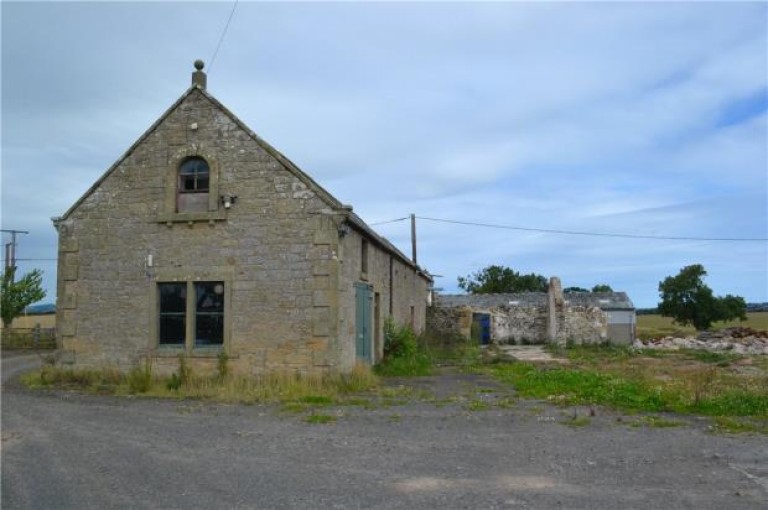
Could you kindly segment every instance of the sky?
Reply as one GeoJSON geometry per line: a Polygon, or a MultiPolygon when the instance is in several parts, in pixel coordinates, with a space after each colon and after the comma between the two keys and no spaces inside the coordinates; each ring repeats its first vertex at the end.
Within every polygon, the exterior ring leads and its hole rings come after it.
{"type": "MultiPolygon", "coordinates": [[[[417,215],[418,263],[436,275],[437,288],[458,293],[457,278],[494,264],[562,279],[563,286],[591,287],[602,282],[628,294],[638,308],[658,304],[658,282],[691,264],[704,264],[714,293],[742,295],[748,302],[768,302],[768,59],[768,3],[725,2],[327,3],[238,3],[216,54],[234,2],[59,2],[1,2],[2,33],[2,228],[30,231],[18,238],[19,271],[42,268],[48,303],[55,300],[57,237],[50,219],[65,212],[189,86],[195,58],[207,62],[208,90],[251,128],[370,224],[417,215]],[[539,229],[670,237],[764,239],[760,241],[671,240],[558,234],[442,223],[425,218],[539,229]]],[[[398,221],[374,227],[407,254],[411,254],[409,221],[398,221]]]]}

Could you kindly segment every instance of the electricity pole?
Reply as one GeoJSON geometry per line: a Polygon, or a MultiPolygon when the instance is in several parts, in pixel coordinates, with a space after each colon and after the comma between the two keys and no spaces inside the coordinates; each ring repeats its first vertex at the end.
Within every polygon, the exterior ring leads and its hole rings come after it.
{"type": "Polygon", "coordinates": [[[15,269],[16,265],[16,234],[30,234],[26,231],[7,229],[0,229],[0,232],[7,233],[11,233],[11,242],[5,244],[5,266],[6,270],[11,269],[15,269]]]}
{"type": "Polygon", "coordinates": [[[412,213],[410,216],[411,222],[411,231],[412,253],[412,260],[414,264],[417,264],[417,255],[416,232],[416,219],[415,214],[412,213]]]}

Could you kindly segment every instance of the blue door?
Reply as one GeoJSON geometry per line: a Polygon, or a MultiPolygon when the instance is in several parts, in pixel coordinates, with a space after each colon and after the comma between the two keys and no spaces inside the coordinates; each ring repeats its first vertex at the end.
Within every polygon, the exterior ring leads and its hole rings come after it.
{"type": "Polygon", "coordinates": [[[362,283],[355,283],[356,321],[356,357],[361,360],[369,363],[373,363],[372,348],[371,322],[372,316],[371,312],[372,294],[372,286],[362,283]]]}
{"type": "Polygon", "coordinates": [[[473,321],[475,324],[478,332],[479,340],[482,345],[487,345],[490,343],[491,335],[491,325],[490,314],[482,313],[473,313],[473,321]]]}

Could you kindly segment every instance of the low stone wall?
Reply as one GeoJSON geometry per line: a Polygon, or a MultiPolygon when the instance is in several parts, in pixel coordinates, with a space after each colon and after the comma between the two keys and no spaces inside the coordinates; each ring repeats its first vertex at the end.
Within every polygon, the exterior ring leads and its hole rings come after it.
{"type": "Polygon", "coordinates": [[[466,339],[471,336],[472,314],[472,310],[467,307],[446,308],[434,306],[430,306],[427,310],[426,323],[426,332],[431,338],[440,339],[445,342],[449,342],[453,339],[466,339]]]}
{"type": "Polygon", "coordinates": [[[473,317],[485,328],[485,317],[476,318],[478,314],[490,317],[490,342],[496,344],[540,344],[549,343],[561,346],[569,344],[582,345],[609,342],[628,345],[634,337],[634,308],[625,293],[563,293],[559,278],[551,277],[547,292],[533,292],[462,295],[437,295],[431,312],[432,320],[427,326],[431,335],[458,334],[467,338],[471,337],[473,317]],[[615,326],[622,323],[620,319],[628,320],[626,333],[620,338],[611,339],[609,325],[615,326]],[[613,302],[620,308],[609,308],[601,305],[613,302]],[[623,315],[617,316],[619,309],[623,315]]]}
{"type": "Polygon", "coordinates": [[[601,343],[608,340],[608,318],[606,313],[597,307],[567,307],[562,313],[561,326],[558,330],[558,342],[572,343],[576,345],[584,345],[601,343]]]}
{"type": "Polygon", "coordinates": [[[491,310],[492,323],[491,342],[499,344],[524,344],[545,343],[547,333],[547,310],[543,307],[505,307],[491,310]]]}
{"type": "MultiPolygon", "coordinates": [[[[506,344],[519,345],[548,343],[548,311],[546,306],[520,306],[498,307],[486,309],[473,309],[469,307],[438,307],[434,306],[429,309],[427,316],[427,333],[433,338],[469,338],[471,334],[472,320],[473,313],[489,314],[491,318],[491,342],[495,344],[506,344]]],[[[572,307],[566,305],[557,310],[556,317],[557,329],[554,341],[561,344],[572,343],[578,345],[602,343],[608,340],[608,325],[607,314],[598,308],[572,307]]]]}

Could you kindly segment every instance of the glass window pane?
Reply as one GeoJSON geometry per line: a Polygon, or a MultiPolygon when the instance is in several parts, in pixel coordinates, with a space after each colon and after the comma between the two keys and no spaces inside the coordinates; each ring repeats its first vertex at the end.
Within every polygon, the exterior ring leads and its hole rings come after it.
{"type": "Polygon", "coordinates": [[[214,345],[223,345],[224,315],[224,282],[195,282],[195,288],[196,309],[195,324],[195,344],[199,346],[214,345]]]}
{"type": "Polygon", "coordinates": [[[185,313],[186,309],[186,283],[159,283],[158,286],[159,291],[160,313],[185,313]]]}
{"type": "Polygon", "coordinates": [[[224,307],[224,286],[223,282],[195,282],[196,311],[206,313],[223,313],[224,307]]]}
{"type": "Polygon", "coordinates": [[[196,319],[196,337],[195,346],[210,346],[223,345],[223,314],[197,314],[196,319]]]}
{"type": "Polygon", "coordinates": [[[185,345],[185,335],[186,331],[185,324],[185,315],[169,315],[160,315],[160,322],[159,343],[165,345],[185,345]]]}
{"type": "Polygon", "coordinates": [[[186,333],[186,283],[158,283],[159,305],[159,344],[184,345],[186,333]]]}
{"type": "Polygon", "coordinates": [[[186,161],[181,165],[180,172],[181,175],[206,175],[210,172],[207,163],[201,158],[191,158],[186,161]]]}
{"type": "Polygon", "coordinates": [[[184,191],[194,191],[195,189],[195,184],[194,177],[188,176],[182,176],[181,179],[181,190],[184,191]]]}

